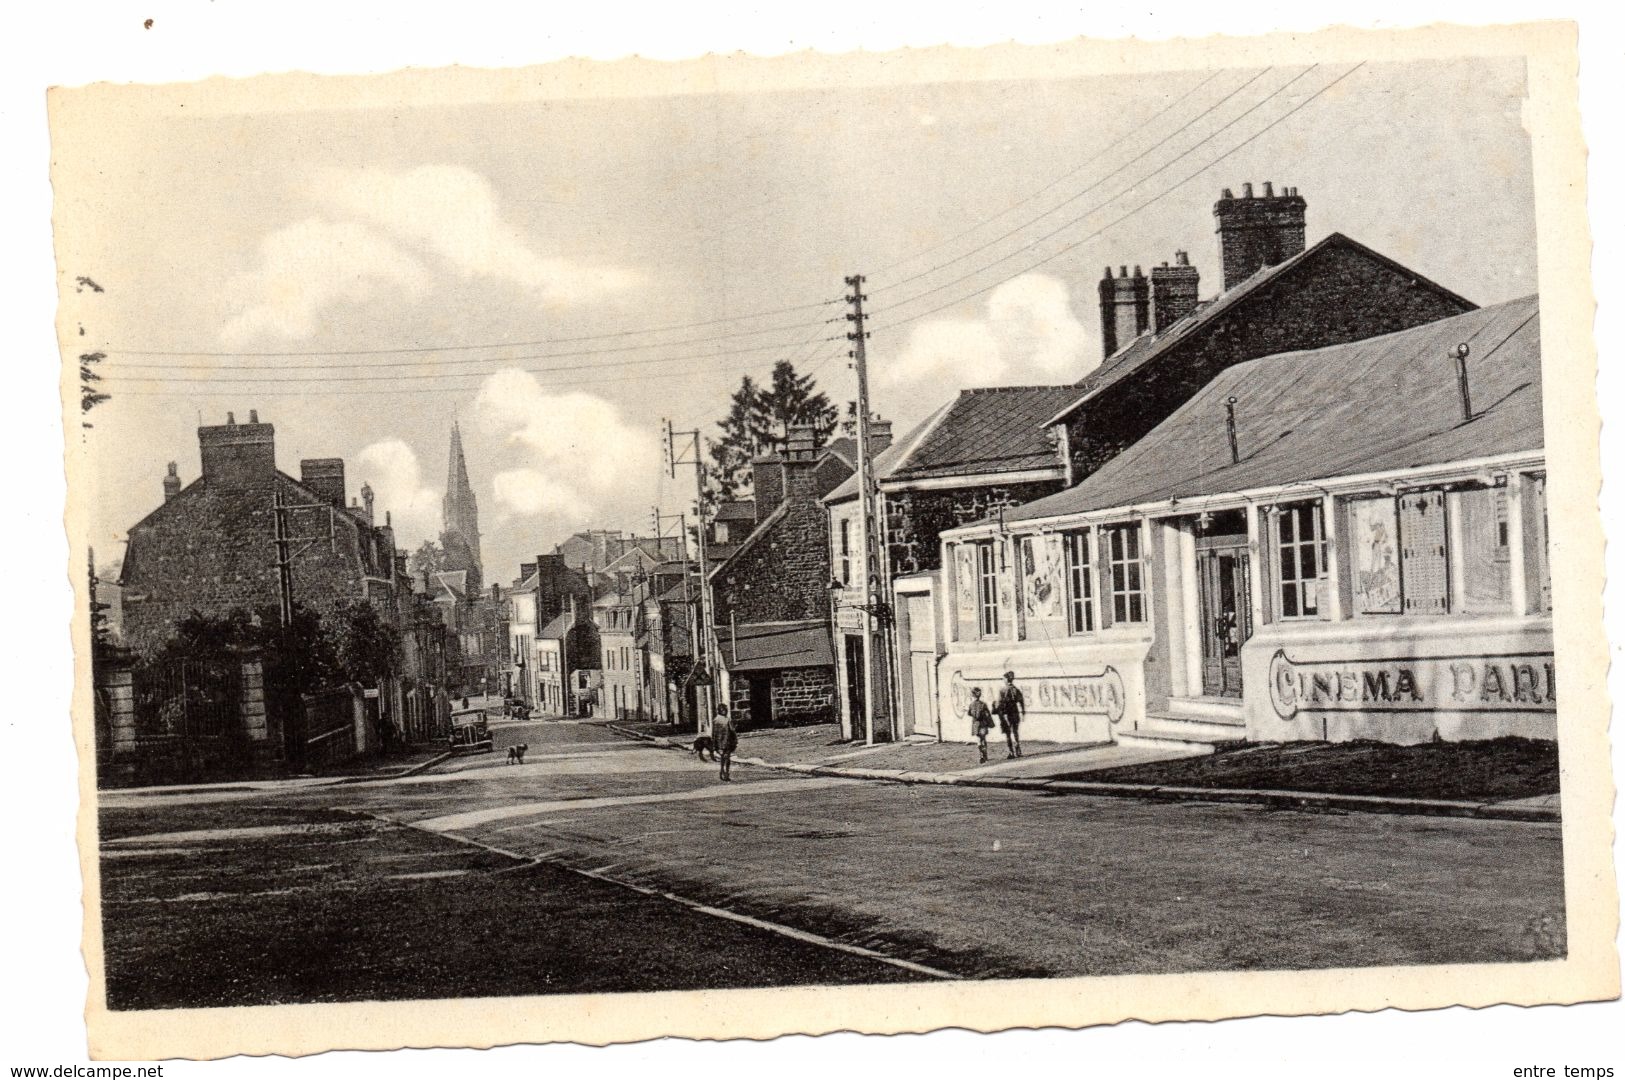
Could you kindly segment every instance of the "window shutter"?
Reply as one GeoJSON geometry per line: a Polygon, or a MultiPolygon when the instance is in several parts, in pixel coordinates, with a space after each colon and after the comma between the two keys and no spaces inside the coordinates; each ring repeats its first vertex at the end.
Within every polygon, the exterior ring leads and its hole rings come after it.
{"type": "Polygon", "coordinates": [[[1447,541],[1443,491],[1426,491],[1406,494],[1399,499],[1404,608],[1406,614],[1436,614],[1448,611],[1449,578],[1446,549],[1447,541]]]}

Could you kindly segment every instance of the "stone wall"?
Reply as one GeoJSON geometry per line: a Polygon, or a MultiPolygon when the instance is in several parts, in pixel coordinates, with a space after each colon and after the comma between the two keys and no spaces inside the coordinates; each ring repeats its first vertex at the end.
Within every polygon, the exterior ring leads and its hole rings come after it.
{"type": "Polygon", "coordinates": [[[884,493],[890,571],[893,577],[940,569],[940,536],[944,531],[992,516],[1000,509],[1018,506],[1061,490],[1065,485],[1059,480],[948,489],[892,491],[884,493]]]}
{"type": "Polygon", "coordinates": [[[740,623],[826,619],[829,607],[828,588],[831,577],[828,512],[812,493],[812,470],[800,467],[790,473],[789,493],[778,517],[759,526],[750,545],[739,550],[732,559],[717,569],[712,579],[715,624],[725,628],[730,616],[740,623]]]}
{"type": "MultiPolygon", "coordinates": [[[[836,683],[834,667],[809,667],[774,670],[768,678],[767,684],[771,702],[771,725],[776,727],[830,723],[836,721],[835,702],[836,683]]],[[[736,673],[729,678],[729,705],[731,713],[743,728],[751,728],[752,681],[760,682],[761,673],[736,673]]]]}
{"type": "MultiPolygon", "coordinates": [[[[275,489],[230,485],[217,479],[192,484],[132,528],[121,579],[125,642],[137,651],[150,651],[167,639],[174,623],[194,611],[221,616],[238,607],[276,619],[280,601],[272,490],[278,490],[290,504],[309,504],[315,498],[290,479],[277,473],[275,489]]],[[[398,611],[392,576],[394,552],[384,548],[376,531],[345,511],[323,509],[288,510],[289,530],[294,536],[320,536],[316,543],[295,542],[292,574],[294,601],[326,615],[342,603],[370,595],[393,621],[398,611]],[[326,540],[331,519],[333,541],[326,540]]]]}
{"type": "Polygon", "coordinates": [[[833,722],[835,718],[835,674],[832,666],[788,669],[775,672],[771,686],[774,723],[787,725],[826,723],[833,722]]]}
{"type": "Polygon", "coordinates": [[[1413,276],[1350,247],[1335,244],[1321,250],[1306,263],[1265,286],[1263,291],[1172,347],[1149,366],[1082,406],[1066,423],[1074,482],[1081,480],[1148,433],[1224,369],[1249,359],[1294,350],[1319,348],[1398,331],[1471,310],[1431,288],[1419,285],[1413,276]]]}

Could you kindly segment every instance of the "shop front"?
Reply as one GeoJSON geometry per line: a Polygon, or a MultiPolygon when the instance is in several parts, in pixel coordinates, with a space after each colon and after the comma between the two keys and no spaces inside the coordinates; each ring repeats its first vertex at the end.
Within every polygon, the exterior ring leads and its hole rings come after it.
{"type": "Polygon", "coordinates": [[[1372,739],[1397,743],[1517,736],[1555,740],[1558,665],[1552,651],[1550,566],[1562,539],[1548,536],[1539,377],[1538,308],[1530,298],[1371,341],[1253,361],[1232,369],[1123,455],[1068,491],[943,534],[947,622],[938,707],[945,738],[970,739],[966,708],[975,685],[990,700],[1008,670],[1028,703],[1027,737],[1085,742],[1138,736],[1188,742],[1372,739]],[[1467,352],[1470,341],[1485,360],[1461,379],[1445,379],[1467,352]],[[1465,390],[1468,375],[1488,406],[1474,410],[1465,390]]]}

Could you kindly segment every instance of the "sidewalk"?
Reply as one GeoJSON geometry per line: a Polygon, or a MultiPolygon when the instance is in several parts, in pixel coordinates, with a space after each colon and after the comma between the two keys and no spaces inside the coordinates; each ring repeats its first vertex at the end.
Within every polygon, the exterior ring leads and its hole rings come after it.
{"type": "MultiPolygon", "coordinates": [[[[1245,787],[1201,787],[1168,783],[1095,782],[1084,777],[1094,773],[1117,774],[1118,770],[1184,760],[1186,754],[1108,744],[1028,743],[1021,759],[1006,760],[1003,743],[989,739],[990,762],[980,764],[974,743],[905,742],[867,746],[839,741],[837,724],[743,733],[735,763],[813,774],[906,783],[988,787],[1172,801],[1242,803],[1280,808],[1451,816],[1534,822],[1560,822],[1558,795],[1503,799],[1431,799],[1245,787]]],[[[649,733],[654,724],[604,723],[618,733],[666,747],[689,750],[693,734],[668,736],[649,733]]]]}

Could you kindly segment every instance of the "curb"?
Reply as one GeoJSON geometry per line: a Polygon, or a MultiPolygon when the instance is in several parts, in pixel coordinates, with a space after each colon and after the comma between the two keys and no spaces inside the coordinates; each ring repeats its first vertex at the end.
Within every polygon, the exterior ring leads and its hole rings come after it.
{"type": "Polygon", "coordinates": [[[402,778],[417,775],[445,761],[455,755],[448,751],[427,761],[411,767],[398,774],[395,778],[402,778]]]}
{"type": "MultiPolygon", "coordinates": [[[[960,774],[836,767],[804,763],[776,763],[736,756],[736,763],[807,774],[909,784],[928,784],[1144,799],[1171,802],[1214,802],[1288,809],[1471,818],[1531,823],[1561,823],[1561,810],[1486,802],[1406,798],[1261,789],[1231,789],[1102,783],[1022,777],[966,776],[960,774]]],[[[607,724],[607,728],[622,735],[674,749],[688,749],[670,740],[607,724]]]]}

